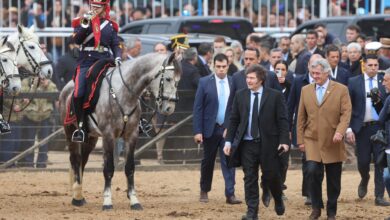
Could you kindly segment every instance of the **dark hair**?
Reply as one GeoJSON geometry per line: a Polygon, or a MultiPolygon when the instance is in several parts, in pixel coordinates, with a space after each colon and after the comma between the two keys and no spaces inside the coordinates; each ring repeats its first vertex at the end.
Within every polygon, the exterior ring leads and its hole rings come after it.
{"type": "Polygon", "coordinates": [[[213,50],[213,45],[210,43],[201,43],[198,47],[198,54],[201,56],[205,55],[209,52],[211,52],[212,54],[213,50]]]}
{"type": "Polygon", "coordinates": [[[356,25],[352,24],[348,26],[347,25],[347,29],[356,31],[358,33],[362,32],[361,31],[360,27],[356,25]]]}
{"type": "Polygon", "coordinates": [[[246,48],[247,49],[243,52],[245,53],[245,51],[255,51],[256,52],[256,56],[257,58],[260,57],[260,52],[257,48],[251,47],[250,47],[246,48]]]}
{"type": "Polygon", "coordinates": [[[222,62],[222,61],[226,60],[227,64],[228,62],[228,58],[225,54],[221,53],[219,53],[215,55],[214,59],[214,63],[215,65],[216,61],[222,62]]]}
{"type": "Polygon", "coordinates": [[[314,29],[316,29],[320,27],[325,28],[326,28],[326,25],[323,23],[319,23],[314,25],[314,29]]]}
{"type": "Polygon", "coordinates": [[[274,70],[278,64],[282,64],[285,65],[287,72],[288,70],[288,63],[287,62],[283,60],[280,60],[276,62],[274,66],[274,70]]]}
{"type": "Polygon", "coordinates": [[[265,68],[258,64],[253,64],[255,65],[252,65],[246,69],[245,73],[246,75],[250,73],[256,73],[256,75],[257,79],[261,80],[263,85],[264,85],[266,78],[266,74],[267,70],[265,68]]]}
{"type": "Polygon", "coordinates": [[[250,36],[249,40],[253,42],[258,45],[261,43],[262,39],[262,38],[256,35],[250,35],[250,36]]]}
{"type": "Polygon", "coordinates": [[[214,38],[214,42],[222,42],[226,44],[226,41],[224,37],[222,36],[218,36],[214,38]]]}
{"type": "Polygon", "coordinates": [[[361,38],[364,42],[365,41],[367,40],[367,36],[364,34],[360,33],[357,37],[356,39],[357,39],[361,38]]]}
{"type": "Polygon", "coordinates": [[[326,56],[328,56],[330,52],[339,52],[339,56],[340,54],[340,48],[333,44],[330,44],[325,47],[325,52],[326,56]]]}
{"type": "Polygon", "coordinates": [[[316,38],[318,38],[318,33],[314,30],[310,30],[306,33],[306,37],[308,35],[315,35],[316,38]]]}

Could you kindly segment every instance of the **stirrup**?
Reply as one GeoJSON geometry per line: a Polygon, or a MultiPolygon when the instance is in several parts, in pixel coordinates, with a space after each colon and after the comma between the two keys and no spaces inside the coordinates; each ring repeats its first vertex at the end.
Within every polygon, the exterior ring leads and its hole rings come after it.
{"type": "Polygon", "coordinates": [[[11,129],[9,123],[2,119],[0,119],[0,134],[6,134],[11,132],[11,129]]]}
{"type": "Polygon", "coordinates": [[[139,122],[139,130],[140,132],[138,133],[143,133],[147,135],[149,135],[149,133],[152,129],[151,123],[150,125],[147,120],[143,118],[141,118],[139,122]]]}
{"type": "Polygon", "coordinates": [[[72,142],[80,143],[84,143],[85,139],[85,132],[81,129],[77,129],[73,132],[72,137],[72,142]]]}

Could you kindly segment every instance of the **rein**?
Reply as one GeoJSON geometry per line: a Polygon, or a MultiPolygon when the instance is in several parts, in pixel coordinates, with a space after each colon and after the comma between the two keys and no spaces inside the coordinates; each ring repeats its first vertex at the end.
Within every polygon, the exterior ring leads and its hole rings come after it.
{"type": "Polygon", "coordinates": [[[28,62],[33,69],[33,73],[38,76],[41,71],[41,66],[48,65],[52,63],[53,62],[49,60],[40,62],[38,63],[34,58],[32,55],[27,49],[24,44],[24,41],[26,41],[26,40],[22,40],[20,36],[19,39],[19,43],[18,47],[16,51],[17,55],[19,54],[20,48],[22,48],[24,53],[26,57],[28,62]]]}

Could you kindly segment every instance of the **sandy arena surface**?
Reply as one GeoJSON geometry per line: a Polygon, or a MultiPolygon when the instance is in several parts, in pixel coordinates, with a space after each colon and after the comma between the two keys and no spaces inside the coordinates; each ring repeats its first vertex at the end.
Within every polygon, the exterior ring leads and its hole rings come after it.
{"type": "MultiPolygon", "coordinates": [[[[17,219],[33,219],[37,220],[46,219],[125,219],[240,219],[246,208],[244,204],[232,206],[225,204],[223,179],[220,170],[216,170],[212,190],[209,194],[210,203],[198,203],[199,189],[199,171],[186,171],[164,171],[152,172],[144,171],[136,172],[136,186],[139,200],[144,207],[144,211],[134,211],[129,209],[129,202],[125,194],[126,188],[124,172],[116,172],[113,181],[113,197],[114,209],[110,211],[101,211],[102,205],[103,175],[99,172],[89,172],[85,174],[83,191],[87,201],[85,207],[75,207],[71,205],[71,197],[68,172],[27,172],[23,171],[5,172],[0,173],[0,220],[17,219]]],[[[373,183],[373,178],[370,179],[368,196],[362,200],[357,199],[357,187],[360,180],[357,171],[344,171],[342,178],[342,190],[338,205],[338,219],[383,219],[390,215],[390,207],[378,207],[374,206],[373,183]]],[[[287,183],[288,187],[286,194],[288,198],[286,204],[286,212],[284,216],[278,218],[273,209],[273,201],[267,209],[261,203],[259,215],[261,219],[307,219],[311,209],[303,204],[304,200],[301,196],[301,171],[293,170],[288,173],[287,183]]],[[[236,196],[243,200],[243,176],[242,171],[238,170],[236,180],[236,196]]],[[[326,211],[323,209],[322,219],[326,219],[326,211]]]]}

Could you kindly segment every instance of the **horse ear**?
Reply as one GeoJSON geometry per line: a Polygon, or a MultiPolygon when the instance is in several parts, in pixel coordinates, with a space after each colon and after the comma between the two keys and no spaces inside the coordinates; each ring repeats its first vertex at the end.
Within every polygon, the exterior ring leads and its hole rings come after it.
{"type": "Polygon", "coordinates": [[[6,44],[8,39],[8,35],[2,38],[2,45],[5,45],[6,44]]]}
{"type": "Polygon", "coordinates": [[[172,63],[173,59],[175,59],[175,57],[176,53],[174,52],[172,53],[171,54],[168,60],[168,64],[172,63]]]}
{"type": "Polygon", "coordinates": [[[7,41],[6,44],[12,51],[16,51],[14,45],[10,42],[7,41]]]}
{"type": "Polygon", "coordinates": [[[33,33],[35,32],[35,25],[33,25],[28,29],[33,33]]]}
{"type": "Polygon", "coordinates": [[[23,26],[22,26],[18,24],[17,27],[19,34],[22,34],[23,32],[23,26]]]}

